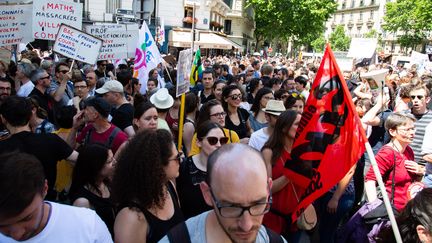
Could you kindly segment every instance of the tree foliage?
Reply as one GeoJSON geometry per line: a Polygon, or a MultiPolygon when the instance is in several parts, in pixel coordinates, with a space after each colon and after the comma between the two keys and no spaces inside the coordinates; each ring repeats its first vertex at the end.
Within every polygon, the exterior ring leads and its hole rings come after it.
{"type": "Polygon", "coordinates": [[[325,37],[323,36],[325,35],[322,35],[320,36],[316,39],[311,42],[311,45],[314,51],[317,52],[323,52],[325,47],[326,41],[325,37]]]}
{"type": "Polygon", "coordinates": [[[333,50],[336,51],[347,51],[349,47],[351,40],[351,38],[345,34],[345,31],[343,25],[338,25],[332,33],[330,34],[329,41],[333,50]]]}
{"type": "Polygon", "coordinates": [[[275,38],[286,39],[286,40],[291,39],[300,44],[306,44],[319,37],[324,31],[324,25],[327,20],[336,9],[337,5],[334,0],[247,0],[248,5],[254,6],[256,26],[255,34],[258,40],[271,40],[275,38]]]}
{"type": "Polygon", "coordinates": [[[384,17],[385,22],[384,29],[395,33],[402,32],[402,36],[399,37],[399,43],[404,47],[411,47],[421,43],[423,39],[427,36],[427,32],[432,30],[432,0],[399,0],[395,2],[388,2],[386,5],[386,13],[384,17]]]}

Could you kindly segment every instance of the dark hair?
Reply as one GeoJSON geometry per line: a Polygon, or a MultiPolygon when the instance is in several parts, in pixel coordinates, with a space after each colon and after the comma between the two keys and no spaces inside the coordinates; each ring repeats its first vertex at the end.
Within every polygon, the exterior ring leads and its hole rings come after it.
{"type": "Polygon", "coordinates": [[[40,106],[38,101],[35,96],[32,96],[28,97],[32,105],[32,109],[35,108],[36,108],[36,116],[39,118],[43,119],[47,119],[48,117],[48,113],[45,109],[40,106]]]}
{"type": "Polygon", "coordinates": [[[217,123],[211,121],[207,121],[203,123],[197,128],[196,134],[197,132],[197,139],[200,141],[202,141],[205,136],[209,133],[209,131],[215,128],[218,128],[223,132],[221,133],[225,134],[223,128],[217,123]]]}
{"type": "Polygon", "coordinates": [[[224,83],[222,84],[227,84],[227,81],[222,79],[219,79],[215,81],[213,85],[213,90],[215,90],[218,84],[224,83]]]}
{"type": "Polygon", "coordinates": [[[281,80],[278,78],[271,78],[266,84],[266,85],[268,88],[272,88],[273,86],[274,85],[281,84],[281,80]]]}
{"type": "Polygon", "coordinates": [[[222,105],[225,111],[228,111],[228,103],[224,100],[229,97],[230,93],[234,90],[239,90],[241,93],[242,89],[240,87],[235,84],[231,84],[224,87],[222,93],[222,105]]]}
{"type": "Polygon", "coordinates": [[[63,62],[60,62],[56,64],[55,69],[55,73],[58,73],[60,69],[61,66],[67,67],[69,70],[69,65],[67,63],[63,62]]]}
{"type": "Polygon", "coordinates": [[[100,173],[107,161],[109,148],[105,146],[98,144],[92,144],[81,147],[76,163],[74,167],[72,178],[72,183],[69,194],[72,201],[76,199],[76,195],[82,187],[87,185],[93,190],[101,194],[100,190],[98,189],[97,184],[98,177],[100,173]]]}
{"type": "Polygon", "coordinates": [[[55,117],[56,121],[60,128],[72,128],[73,124],[73,118],[77,113],[77,109],[72,105],[70,106],[63,106],[56,110],[55,117]]]}
{"type": "Polygon", "coordinates": [[[44,170],[41,162],[33,155],[21,152],[15,151],[13,152],[0,154],[0,176],[1,180],[0,187],[0,217],[13,217],[19,214],[27,207],[31,204],[36,194],[40,193],[42,198],[44,197],[43,193],[45,182],[44,170]]]}
{"type": "Polygon", "coordinates": [[[299,76],[294,79],[295,82],[300,84],[304,87],[305,87],[307,83],[307,79],[306,78],[302,76],[299,76]]]}
{"type": "Polygon", "coordinates": [[[246,88],[247,93],[253,93],[259,86],[259,84],[261,80],[258,78],[254,78],[250,80],[249,83],[246,88]]]}
{"type": "Polygon", "coordinates": [[[253,67],[259,64],[260,62],[257,60],[256,60],[252,62],[251,65],[253,67]]]}
{"type": "Polygon", "coordinates": [[[112,192],[113,200],[120,205],[129,205],[133,202],[140,209],[147,209],[153,206],[160,207],[163,205],[164,196],[163,188],[167,182],[166,175],[163,168],[169,163],[168,159],[172,154],[172,149],[173,143],[171,134],[166,130],[160,129],[155,131],[145,130],[136,134],[129,142],[121,153],[117,163],[116,169],[112,183],[112,192]]]}
{"type": "Polygon", "coordinates": [[[203,75],[206,74],[211,74],[213,78],[215,78],[215,74],[213,69],[209,68],[208,68],[203,71],[203,75]]]}
{"type": "Polygon", "coordinates": [[[280,89],[276,91],[275,90],[274,96],[276,100],[282,100],[282,96],[286,93],[288,93],[288,91],[284,89],[280,89]]]}
{"type": "Polygon", "coordinates": [[[134,116],[132,116],[136,119],[139,119],[146,111],[152,108],[156,108],[150,101],[146,101],[146,102],[135,103],[134,110],[134,116]]]}
{"type": "Polygon", "coordinates": [[[132,78],[132,75],[130,71],[128,70],[123,70],[119,72],[116,75],[118,81],[124,86],[125,86],[129,83],[132,78]]]}
{"type": "Polygon", "coordinates": [[[265,88],[261,88],[257,93],[251,108],[250,109],[253,113],[254,117],[256,117],[261,109],[260,105],[262,97],[267,94],[272,93],[272,90],[268,88],[264,87],[265,88]]]}
{"type": "Polygon", "coordinates": [[[282,76],[283,75],[288,77],[289,73],[288,75],[288,69],[284,68],[279,68],[281,69],[277,70],[282,72],[282,76]]]}
{"type": "Polygon", "coordinates": [[[8,123],[15,127],[28,125],[32,115],[32,105],[29,99],[24,97],[14,96],[8,96],[0,106],[0,113],[8,123]]]}
{"type": "Polygon", "coordinates": [[[291,109],[295,104],[297,100],[301,100],[305,105],[305,97],[299,93],[297,92],[291,92],[287,98],[284,104],[286,109],[291,109]]]}
{"type": "Polygon", "coordinates": [[[273,132],[270,136],[268,140],[265,144],[262,149],[268,148],[272,150],[272,156],[271,160],[273,165],[283,152],[284,148],[284,140],[287,135],[287,131],[293,124],[298,114],[296,111],[291,110],[287,110],[282,112],[277,119],[273,132]]]}
{"type": "Polygon", "coordinates": [[[201,108],[200,109],[196,125],[196,127],[198,127],[203,123],[208,120],[210,120],[210,112],[211,108],[218,105],[222,105],[218,100],[214,99],[212,99],[203,104],[201,108]]]}
{"type": "Polygon", "coordinates": [[[158,87],[158,80],[154,78],[149,78],[147,82],[147,84],[150,80],[151,81],[155,83],[155,87],[158,87]]]}
{"type": "MultiPolygon", "coordinates": [[[[198,97],[195,93],[191,92],[190,92],[185,95],[185,108],[184,113],[186,118],[186,114],[188,114],[197,110],[198,105],[199,101],[198,97]]],[[[180,108],[179,111],[180,113],[180,108]]]]}
{"type": "MultiPolygon", "coordinates": [[[[426,228],[427,232],[431,232],[432,218],[432,204],[430,203],[432,200],[432,188],[425,188],[418,193],[413,199],[409,201],[403,210],[400,214],[396,219],[400,234],[403,242],[415,243],[419,243],[423,242],[419,239],[417,232],[417,226],[421,225],[426,228]]],[[[395,242],[393,231],[390,225],[380,231],[376,240],[377,242],[382,243],[386,243],[395,242]]]]}

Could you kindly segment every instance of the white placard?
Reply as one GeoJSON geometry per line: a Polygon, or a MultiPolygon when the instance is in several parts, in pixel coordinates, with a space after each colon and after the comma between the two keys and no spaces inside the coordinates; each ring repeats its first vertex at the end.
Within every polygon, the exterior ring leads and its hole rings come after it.
{"type": "Polygon", "coordinates": [[[375,51],[377,44],[377,39],[375,38],[352,38],[351,42],[347,57],[358,58],[372,58],[373,55],[375,51]]]}
{"type": "Polygon", "coordinates": [[[33,35],[35,39],[55,40],[60,26],[63,24],[71,26],[77,29],[82,29],[82,3],[76,3],[72,1],[46,0],[33,0],[33,35]]]}
{"type": "Polygon", "coordinates": [[[192,62],[192,49],[188,49],[186,50],[180,51],[179,56],[179,58],[177,66],[177,78],[176,95],[177,97],[186,92],[189,91],[190,83],[189,79],[191,70],[192,62]]]}
{"type": "Polygon", "coordinates": [[[139,29],[137,24],[123,25],[125,24],[105,24],[101,25],[95,25],[85,26],[85,31],[89,34],[100,38],[104,41],[97,60],[102,60],[125,59],[135,57],[135,51],[136,45],[138,38],[138,33],[139,29]]]}
{"type": "Polygon", "coordinates": [[[32,4],[26,4],[24,5],[0,5],[0,46],[5,46],[23,43],[27,43],[33,40],[31,33],[32,23],[32,19],[28,17],[31,16],[32,10],[32,4]]]}
{"type": "Polygon", "coordinates": [[[81,31],[70,26],[65,25],[61,25],[58,33],[55,42],[53,50],[58,53],[67,57],[83,62],[91,64],[95,64],[99,55],[99,51],[102,45],[102,40],[96,37],[90,35],[81,31]]]}

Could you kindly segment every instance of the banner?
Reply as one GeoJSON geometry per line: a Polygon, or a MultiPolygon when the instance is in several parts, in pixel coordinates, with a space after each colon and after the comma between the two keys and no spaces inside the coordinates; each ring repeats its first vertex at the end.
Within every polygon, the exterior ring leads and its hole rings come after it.
{"type": "Polygon", "coordinates": [[[31,16],[32,10],[32,4],[26,4],[24,5],[0,5],[0,46],[7,46],[22,43],[27,43],[33,40],[31,33],[32,29],[32,19],[28,17],[31,16]]]}
{"type": "Polygon", "coordinates": [[[96,37],[90,35],[74,28],[70,26],[65,25],[61,25],[54,44],[53,50],[57,53],[70,58],[83,62],[90,64],[95,64],[99,55],[99,51],[102,45],[102,40],[96,37]]]}
{"type": "Polygon", "coordinates": [[[137,24],[103,24],[101,25],[93,25],[85,26],[85,31],[89,34],[101,38],[103,41],[102,47],[98,56],[98,60],[104,60],[125,59],[134,57],[135,53],[135,49],[138,38],[138,33],[139,29],[137,24]]]}
{"type": "Polygon", "coordinates": [[[82,16],[83,12],[82,7],[82,3],[76,3],[72,1],[48,0],[33,0],[33,37],[36,39],[55,40],[60,26],[63,24],[68,25],[80,30],[82,29],[82,16]]]}
{"type": "Polygon", "coordinates": [[[351,41],[349,50],[347,56],[347,57],[358,58],[356,59],[363,58],[372,58],[373,55],[376,49],[378,41],[376,38],[353,38],[351,41]]]}
{"type": "MultiPolygon", "coordinates": [[[[138,40],[136,44],[135,52],[134,73],[134,77],[139,79],[141,84],[141,88],[140,92],[145,94],[147,81],[149,77],[149,73],[152,69],[156,68],[158,64],[163,62],[163,59],[151,34],[145,21],[144,21],[139,32],[139,36],[138,40]]],[[[159,87],[164,87],[164,84],[159,79],[159,87]]]]}
{"type": "Polygon", "coordinates": [[[189,91],[189,87],[190,85],[189,80],[189,76],[191,72],[192,58],[193,53],[191,49],[187,49],[179,52],[179,58],[177,66],[177,78],[176,93],[176,97],[177,97],[188,91],[189,91]]]}
{"type": "Polygon", "coordinates": [[[293,221],[316,199],[328,191],[344,177],[365,151],[366,137],[345,81],[338,67],[330,47],[328,44],[314,82],[297,130],[291,154],[286,153],[281,156],[285,161],[284,175],[294,184],[300,201],[292,215],[293,221]]]}
{"type": "Polygon", "coordinates": [[[203,68],[201,61],[201,57],[200,50],[199,47],[195,54],[194,60],[192,65],[190,77],[190,86],[195,86],[196,83],[202,78],[203,68]]]}

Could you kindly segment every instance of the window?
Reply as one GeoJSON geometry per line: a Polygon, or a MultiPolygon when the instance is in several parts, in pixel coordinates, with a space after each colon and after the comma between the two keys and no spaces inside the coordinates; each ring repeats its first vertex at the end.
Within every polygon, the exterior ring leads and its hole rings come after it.
{"type": "Polygon", "coordinates": [[[232,20],[225,20],[224,29],[224,33],[228,35],[232,34],[231,32],[231,28],[232,20]]]}
{"type": "Polygon", "coordinates": [[[353,18],[353,13],[351,13],[350,15],[350,19],[352,22],[353,18]]]}
{"type": "Polygon", "coordinates": [[[343,24],[344,20],[344,13],[342,13],[341,16],[341,21],[343,24]]]}
{"type": "Polygon", "coordinates": [[[360,6],[364,6],[364,0],[360,0],[360,6]]]}
{"type": "Polygon", "coordinates": [[[351,8],[354,8],[355,4],[355,0],[352,0],[351,3],[351,8]]]}
{"type": "Polygon", "coordinates": [[[342,9],[345,9],[346,7],[346,0],[343,0],[342,5],[342,9]]]}
{"type": "Polygon", "coordinates": [[[370,12],[370,19],[373,19],[374,17],[374,12],[372,9],[370,12]]]}
{"type": "Polygon", "coordinates": [[[375,4],[375,0],[371,0],[370,5],[374,5],[375,4]]]}
{"type": "Polygon", "coordinates": [[[363,13],[364,12],[360,11],[359,16],[359,20],[362,20],[363,18],[363,13]]]}
{"type": "Polygon", "coordinates": [[[232,10],[233,7],[233,0],[223,0],[224,3],[228,5],[232,10]]]}

